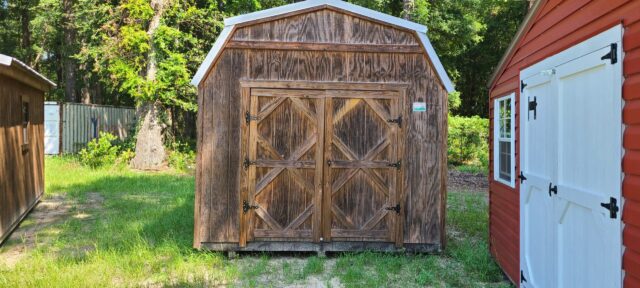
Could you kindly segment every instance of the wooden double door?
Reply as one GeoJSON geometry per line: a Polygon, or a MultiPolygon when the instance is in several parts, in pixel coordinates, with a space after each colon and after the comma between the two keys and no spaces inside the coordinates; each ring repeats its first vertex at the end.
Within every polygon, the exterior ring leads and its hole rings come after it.
{"type": "Polygon", "coordinates": [[[404,210],[401,205],[402,145],[402,114],[400,109],[403,93],[398,90],[385,90],[244,88],[243,92],[242,159],[240,210],[241,216],[240,245],[244,246],[249,241],[296,241],[319,242],[340,241],[393,242],[402,245],[402,222],[404,210]]]}

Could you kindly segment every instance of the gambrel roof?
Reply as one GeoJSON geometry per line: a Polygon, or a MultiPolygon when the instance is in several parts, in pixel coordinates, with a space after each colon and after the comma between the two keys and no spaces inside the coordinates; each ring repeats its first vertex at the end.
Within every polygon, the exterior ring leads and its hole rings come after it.
{"type": "Polygon", "coordinates": [[[338,0],[309,0],[246,14],[224,19],[225,26],[201,65],[194,76],[191,82],[194,85],[199,85],[223,49],[230,37],[236,26],[255,21],[259,19],[282,17],[297,11],[303,12],[303,11],[315,8],[330,7],[394,26],[414,31],[419,39],[445,88],[449,92],[454,91],[454,87],[426,34],[428,28],[423,25],[366,8],[338,0]]]}

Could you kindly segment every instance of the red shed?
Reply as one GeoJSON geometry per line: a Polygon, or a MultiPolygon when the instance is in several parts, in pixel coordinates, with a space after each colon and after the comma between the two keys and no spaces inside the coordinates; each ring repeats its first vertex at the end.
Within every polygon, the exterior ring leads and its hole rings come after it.
{"type": "Polygon", "coordinates": [[[535,2],[490,82],[490,113],[492,134],[490,141],[490,248],[493,255],[512,281],[526,287],[640,287],[640,0],[541,0],[535,2]]]}

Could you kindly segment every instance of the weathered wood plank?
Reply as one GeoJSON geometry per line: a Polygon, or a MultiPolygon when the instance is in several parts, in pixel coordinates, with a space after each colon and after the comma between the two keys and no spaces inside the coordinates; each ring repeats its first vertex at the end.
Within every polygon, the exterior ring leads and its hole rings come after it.
{"type": "Polygon", "coordinates": [[[236,40],[228,42],[227,48],[241,49],[264,50],[279,50],[302,51],[346,52],[380,53],[412,53],[419,54],[424,52],[423,48],[419,45],[407,45],[385,44],[368,44],[370,45],[354,44],[326,43],[293,42],[267,41],[236,40]]]}

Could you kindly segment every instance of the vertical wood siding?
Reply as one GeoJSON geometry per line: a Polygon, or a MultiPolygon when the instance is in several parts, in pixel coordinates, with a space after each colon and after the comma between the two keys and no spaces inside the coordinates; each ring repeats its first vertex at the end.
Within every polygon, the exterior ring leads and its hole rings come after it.
{"type": "Polygon", "coordinates": [[[34,205],[44,192],[44,164],[43,160],[44,150],[44,93],[0,74],[0,243],[7,237],[10,232],[34,205]],[[30,115],[31,125],[28,131],[30,135],[30,142],[25,150],[22,146],[22,101],[23,97],[27,98],[30,104],[30,115]]]}
{"type": "Polygon", "coordinates": [[[62,138],[62,144],[61,151],[64,153],[75,153],[80,151],[91,140],[95,138],[98,132],[110,132],[121,139],[125,139],[134,127],[135,123],[135,109],[131,108],[96,105],[90,105],[74,103],[66,103],[62,105],[62,118],[63,124],[61,136],[62,138]]]}
{"type": "MultiPolygon", "coordinates": [[[[625,52],[623,65],[624,71],[623,97],[625,101],[623,115],[625,152],[622,165],[624,174],[623,193],[625,200],[623,219],[625,225],[623,237],[623,243],[626,247],[623,260],[623,267],[625,271],[624,287],[640,287],[640,12],[640,0],[581,0],[577,1],[549,0],[539,5],[543,5],[532,18],[533,22],[514,48],[514,53],[508,60],[491,87],[490,94],[491,103],[494,98],[516,92],[516,111],[519,111],[519,72],[525,68],[591,37],[621,22],[624,26],[623,47],[625,52]]],[[[519,280],[519,183],[514,190],[493,180],[493,171],[490,171],[490,242],[491,252],[513,282],[519,280]]],[[[519,117],[516,112],[516,172],[519,173],[519,117]]],[[[492,170],[493,155],[491,155],[490,170],[492,170]]]]}
{"type": "MultiPolygon", "coordinates": [[[[406,218],[404,226],[404,243],[429,243],[439,245],[444,242],[444,191],[446,183],[446,148],[447,94],[425,53],[378,53],[350,51],[315,51],[272,49],[239,49],[226,47],[199,87],[198,150],[198,168],[196,185],[195,246],[199,247],[201,243],[231,243],[239,241],[239,187],[240,151],[241,97],[240,80],[277,80],[375,82],[401,82],[409,84],[407,103],[403,108],[408,116],[403,125],[407,125],[407,135],[405,141],[406,153],[403,159],[404,179],[406,218]],[[416,101],[426,101],[428,106],[427,113],[410,113],[410,103],[416,101]]],[[[240,28],[235,31],[231,41],[258,42],[276,41],[318,43],[365,43],[398,44],[406,46],[419,45],[414,34],[331,10],[325,9],[299,15],[240,28]]]]}

